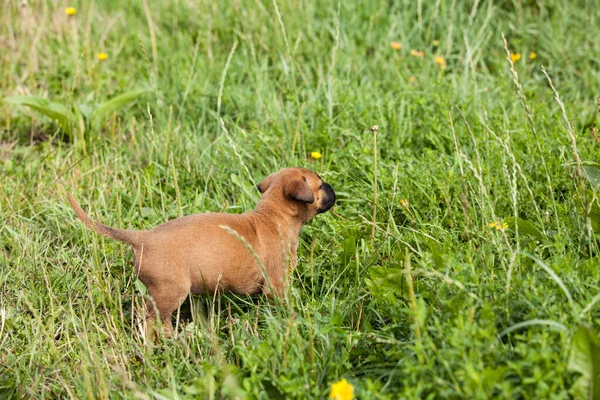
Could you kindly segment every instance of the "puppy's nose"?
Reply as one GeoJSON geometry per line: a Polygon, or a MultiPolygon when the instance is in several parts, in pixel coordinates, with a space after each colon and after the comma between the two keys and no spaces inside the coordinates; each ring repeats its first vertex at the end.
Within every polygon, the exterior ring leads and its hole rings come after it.
{"type": "Polygon", "coordinates": [[[329,184],[323,182],[322,187],[322,188],[325,193],[325,198],[322,203],[320,208],[316,211],[319,213],[323,213],[327,211],[332,208],[336,201],[336,197],[335,193],[333,189],[329,184]]]}
{"type": "Polygon", "coordinates": [[[325,192],[327,196],[327,201],[328,205],[329,203],[331,204],[329,208],[330,208],[335,204],[336,200],[336,195],[333,189],[329,184],[326,183],[325,182],[323,187],[325,192]]]}

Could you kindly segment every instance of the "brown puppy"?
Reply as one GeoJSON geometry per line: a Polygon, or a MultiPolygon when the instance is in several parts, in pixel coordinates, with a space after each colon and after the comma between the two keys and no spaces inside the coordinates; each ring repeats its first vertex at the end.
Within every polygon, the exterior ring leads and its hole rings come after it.
{"type": "Polygon", "coordinates": [[[120,230],[92,221],[69,193],[68,199],[73,209],[86,226],[103,235],[133,245],[136,274],[146,286],[152,299],[147,302],[149,333],[157,314],[170,334],[172,312],[177,309],[189,294],[211,293],[226,291],[242,294],[264,293],[281,297],[288,263],[295,269],[299,235],[303,224],[319,213],[326,212],[334,205],[336,198],[333,189],[312,171],[302,168],[286,168],[270,175],[257,186],[262,195],[254,211],[239,215],[231,214],[208,213],[185,216],[165,223],[147,231],[120,230]]]}

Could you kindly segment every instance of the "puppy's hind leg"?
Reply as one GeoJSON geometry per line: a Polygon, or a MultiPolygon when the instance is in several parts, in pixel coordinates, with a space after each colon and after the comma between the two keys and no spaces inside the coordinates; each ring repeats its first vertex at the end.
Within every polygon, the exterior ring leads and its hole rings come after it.
{"type": "Polygon", "coordinates": [[[147,319],[146,317],[147,326],[146,337],[153,341],[156,327],[157,320],[163,323],[164,333],[166,337],[172,337],[173,333],[172,320],[172,313],[180,306],[190,293],[190,287],[182,285],[162,285],[158,286],[149,286],[148,289],[150,296],[146,303],[147,307],[147,319]]]}

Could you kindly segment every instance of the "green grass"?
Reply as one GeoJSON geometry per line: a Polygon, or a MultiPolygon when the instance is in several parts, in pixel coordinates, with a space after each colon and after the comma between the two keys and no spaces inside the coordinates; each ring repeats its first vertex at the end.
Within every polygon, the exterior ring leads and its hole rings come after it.
{"type": "Polygon", "coordinates": [[[579,374],[568,369],[571,339],[581,325],[600,330],[599,242],[583,209],[585,180],[577,175],[576,159],[599,162],[599,147],[589,128],[598,118],[596,99],[600,82],[600,9],[593,0],[330,2],[278,0],[187,1],[149,1],[149,16],[142,2],[80,0],[74,3],[4,0],[0,20],[0,97],[33,94],[69,105],[98,104],[130,90],[150,88],[137,102],[114,114],[99,129],[87,127],[67,136],[53,121],[24,107],[0,103],[0,397],[74,398],[325,398],[333,382],[345,378],[354,385],[357,398],[568,398],[579,374]],[[210,211],[238,213],[253,209],[259,196],[253,185],[268,174],[284,166],[307,166],[322,175],[336,190],[339,200],[333,212],[318,216],[302,230],[298,267],[287,303],[275,307],[258,298],[196,297],[182,307],[176,338],[145,345],[138,326],[146,289],[134,278],[130,248],[87,231],[66,203],[66,191],[74,193],[93,217],[113,226],[146,229],[180,215],[210,211]],[[369,128],[379,124],[377,219],[373,246],[371,240],[373,201],[373,138],[369,128]],[[507,37],[509,51],[523,55],[514,67],[522,89],[515,84],[501,36],[507,37]],[[543,73],[543,64],[560,95],[573,135],[543,73]],[[438,54],[447,60],[445,71],[433,60],[438,54]],[[509,225],[503,231],[489,226],[494,220],[509,225]],[[63,11],[67,5],[79,10],[71,19],[63,11]],[[316,163],[310,159],[310,151],[324,153],[316,163]],[[109,55],[103,63],[95,58],[100,50],[109,55]],[[423,58],[410,55],[411,48],[425,52],[423,58]],[[389,41],[401,42],[401,50],[391,49],[389,41]]]}

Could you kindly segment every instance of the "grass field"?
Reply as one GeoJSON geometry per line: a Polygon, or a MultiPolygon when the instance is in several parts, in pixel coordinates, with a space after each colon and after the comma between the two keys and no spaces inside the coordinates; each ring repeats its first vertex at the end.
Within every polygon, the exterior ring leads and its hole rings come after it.
{"type": "Polygon", "coordinates": [[[0,398],[326,398],[333,383],[346,378],[360,399],[433,398],[599,398],[600,262],[600,211],[593,185],[599,182],[600,139],[591,127],[597,119],[600,82],[600,8],[595,1],[523,0],[322,2],[313,0],[29,1],[3,0],[0,21],[0,98],[12,97],[0,106],[0,398]],[[287,301],[275,306],[255,297],[195,297],[181,307],[176,337],[148,345],[139,330],[146,288],[134,278],[130,247],[88,232],[67,205],[66,192],[73,193],[94,218],[116,227],[146,229],[181,215],[210,211],[239,213],[253,209],[259,197],[254,185],[271,172],[286,166],[303,166],[319,172],[338,192],[337,207],[311,221],[302,231],[298,266],[287,301]],[[70,119],[61,123],[13,100],[30,94],[65,105],[70,119]],[[104,111],[93,115],[94,106],[138,88],[145,92],[104,111]],[[376,147],[371,125],[379,125],[376,147]]]}

